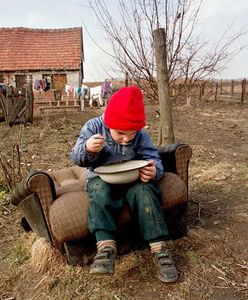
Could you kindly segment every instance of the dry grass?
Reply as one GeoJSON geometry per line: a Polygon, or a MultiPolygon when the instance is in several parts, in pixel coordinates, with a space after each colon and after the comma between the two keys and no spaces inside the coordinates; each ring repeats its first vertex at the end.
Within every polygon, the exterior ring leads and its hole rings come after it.
{"type": "MultiPolygon", "coordinates": [[[[0,254],[1,258],[0,273],[0,291],[1,299],[11,298],[16,299],[99,299],[106,300],[153,299],[198,300],[210,299],[219,300],[248,299],[248,243],[247,220],[248,212],[247,199],[248,187],[247,180],[248,110],[247,106],[212,104],[193,106],[190,111],[174,108],[174,120],[175,134],[178,141],[189,143],[193,149],[193,157],[190,163],[189,233],[187,237],[176,241],[170,241],[168,245],[172,251],[181,276],[177,284],[165,285],[157,280],[149,250],[135,251],[117,258],[116,271],[113,277],[89,276],[89,267],[73,267],[63,263],[59,258],[54,260],[53,249],[44,245],[43,251],[30,256],[30,249],[40,248],[34,234],[24,233],[20,226],[20,212],[8,203],[4,187],[0,195],[2,206],[0,224],[0,254]],[[36,262],[34,268],[30,265],[34,257],[36,262]],[[42,262],[50,262],[42,267],[42,262]],[[37,272],[41,267],[41,273],[37,272]]],[[[37,118],[32,126],[23,129],[22,149],[28,158],[27,162],[32,167],[46,169],[58,169],[70,165],[69,152],[77,137],[80,128],[86,119],[100,113],[96,110],[92,110],[87,113],[78,113],[50,116],[45,119],[37,118]]],[[[18,130],[0,125],[1,138],[5,143],[4,155],[8,155],[13,144],[18,138],[18,130]]],[[[156,143],[157,124],[153,118],[154,106],[147,108],[149,131],[156,143]]],[[[0,182],[4,179],[0,171],[0,182]]]]}
{"type": "Polygon", "coordinates": [[[56,249],[44,238],[40,238],[36,240],[32,246],[31,251],[30,265],[33,269],[36,272],[40,273],[44,273],[49,271],[52,272],[57,269],[61,267],[65,262],[65,258],[61,253],[61,252],[56,249]]]}

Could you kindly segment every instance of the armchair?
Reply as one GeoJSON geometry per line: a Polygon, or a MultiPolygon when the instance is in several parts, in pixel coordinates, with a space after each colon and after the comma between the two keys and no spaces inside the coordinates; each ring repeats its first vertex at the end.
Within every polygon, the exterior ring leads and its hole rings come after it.
{"type": "MultiPolygon", "coordinates": [[[[51,172],[37,171],[31,171],[13,190],[11,194],[11,203],[20,209],[31,228],[38,236],[46,238],[52,245],[66,255],[69,264],[79,264],[85,263],[82,259],[86,253],[93,252],[95,245],[92,241],[92,237],[89,232],[87,224],[88,202],[87,194],[84,189],[85,183],[85,168],[77,166],[74,166],[51,172]]],[[[163,162],[165,172],[163,178],[158,182],[162,191],[162,201],[161,205],[164,211],[170,234],[170,238],[174,239],[184,236],[187,231],[187,224],[186,219],[188,195],[188,166],[192,153],[191,146],[183,144],[173,144],[159,147],[159,152],[163,162]]],[[[127,225],[132,223],[132,215],[127,205],[123,209],[119,219],[118,226],[124,233],[131,229],[127,225]]]]}

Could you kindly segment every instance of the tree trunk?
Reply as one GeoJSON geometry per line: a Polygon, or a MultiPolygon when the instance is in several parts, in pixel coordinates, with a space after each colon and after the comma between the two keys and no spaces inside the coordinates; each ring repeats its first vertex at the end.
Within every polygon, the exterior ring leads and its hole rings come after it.
{"type": "Polygon", "coordinates": [[[173,129],[173,123],[171,105],[169,89],[169,80],[167,66],[167,57],[166,44],[165,33],[164,28],[157,28],[153,33],[155,52],[156,63],[157,69],[158,95],[159,99],[160,117],[159,132],[158,141],[158,145],[171,143],[175,143],[175,139],[173,129]]]}

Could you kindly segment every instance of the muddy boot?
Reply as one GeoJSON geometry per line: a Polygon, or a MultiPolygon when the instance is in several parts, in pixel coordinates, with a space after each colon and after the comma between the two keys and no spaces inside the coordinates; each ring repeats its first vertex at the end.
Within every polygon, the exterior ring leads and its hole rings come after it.
{"type": "Polygon", "coordinates": [[[113,274],[114,272],[115,262],[116,256],[116,252],[113,248],[109,247],[105,247],[100,251],[98,251],[90,268],[90,274],[113,274]]]}
{"type": "Polygon", "coordinates": [[[169,283],[176,282],[178,278],[178,273],[171,256],[170,251],[162,247],[161,251],[153,254],[153,260],[157,270],[157,273],[159,280],[165,283],[169,283]]]}

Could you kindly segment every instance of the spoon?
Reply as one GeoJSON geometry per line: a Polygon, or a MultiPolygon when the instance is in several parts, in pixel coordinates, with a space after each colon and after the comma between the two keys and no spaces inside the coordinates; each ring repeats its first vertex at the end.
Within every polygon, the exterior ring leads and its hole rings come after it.
{"type": "Polygon", "coordinates": [[[109,146],[110,144],[110,146],[115,144],[116,142],[114,140],[106,138],[105,140],[105,138],[95,137],[96,139],[100,139],[105,141],[109,146]]]}

